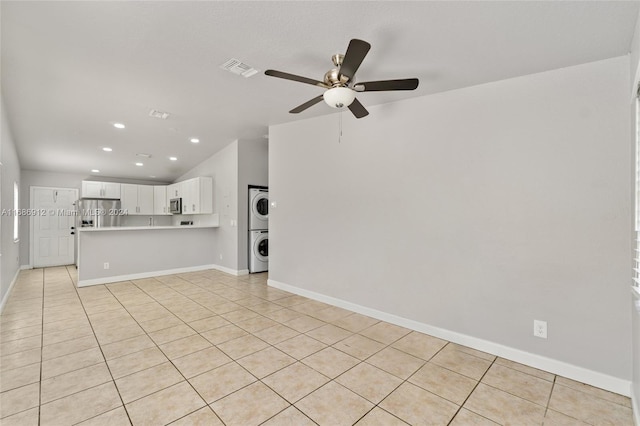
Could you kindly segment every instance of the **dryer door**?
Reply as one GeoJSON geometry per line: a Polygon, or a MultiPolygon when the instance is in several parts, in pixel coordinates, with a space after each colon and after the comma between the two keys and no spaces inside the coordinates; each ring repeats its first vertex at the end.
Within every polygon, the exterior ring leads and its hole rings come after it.
{"type": "Polygon", "coordinates": [[[249,229],[268,229],[268,220],[269,198],[268,191],[252,189],[250,192],[250,218],[249,229]]]}

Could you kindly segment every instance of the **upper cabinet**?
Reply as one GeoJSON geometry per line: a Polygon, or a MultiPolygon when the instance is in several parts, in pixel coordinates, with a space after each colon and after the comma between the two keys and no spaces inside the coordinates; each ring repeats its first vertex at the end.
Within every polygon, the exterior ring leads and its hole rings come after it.
{"type": "Polygon", "coordinates": [[[82,197],[91,198],[121,199],[121,209],[128,211],[128,215],[169,215],[169,200],[176,198],[182,198],[182,214],[213,214],[213,177],[197,177],[169,185],[149,185],[123,184],[110,182],[82,181],[82,197]]]}
{"type": "Polygon", "coordinates": [[[121,184],[121,208],[129,213],[129,215],[154,215],[154,186],[148,185],[121,184]]]}
{"type": "Polygon", "coordinates": [[[183,182],[179,182],[167,186],[167,196],[168,200],[174,199],[177,198],[182,198],[183,196],[182,185],[183,187],[183,182]]]}
{"type": "Polygon", "coordinates": [[[198,177],[180,182],[179,193],[182,200],[183,214],[209,214],[213,213],[213,179],[210,177],[198,177]]]}
{"type": "Polygon", "coordinates": [[[153,209],[154,215],[168,215],[170,214],[168,205],[168,201],[167,197],[168,193],[168,187],[165,185],[157,185],[153,187],[154,191],[154,207],[153,209]]]}
{"type": "Polygon", "coordinates": [[[119,183],[108,182],[90,181],[82,181],[82,185],[81,189],[82,197],[87,198],[94,198],[117,199],[121,199],[121,184],[119,183]]]}

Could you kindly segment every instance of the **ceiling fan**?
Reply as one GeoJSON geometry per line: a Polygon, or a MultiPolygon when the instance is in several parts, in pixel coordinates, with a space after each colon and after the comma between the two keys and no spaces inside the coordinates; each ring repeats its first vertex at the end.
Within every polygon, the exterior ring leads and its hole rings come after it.
{"type": "Polygon", "coordinates": [[[371,47],[368,42],[357,39],[352,39],[349,44],[346,53],[333,55],[332,60],[336,68],[329,70],[325,75],[323,81],[316,80],[274,70],[266,70],[265,75],[313,85],[327,89],[324,93],[296,107],[288,112],[296,114],[303,111],[323,100],[330,106],[334,108],[348,107],[356,118],[362,118],[369,114],[366,109],[355,97],[357,92],[413,90],[418,87],[419,82],[417,78],[363,82],[355,82],[354,78],[357,71],[371,47]]]}

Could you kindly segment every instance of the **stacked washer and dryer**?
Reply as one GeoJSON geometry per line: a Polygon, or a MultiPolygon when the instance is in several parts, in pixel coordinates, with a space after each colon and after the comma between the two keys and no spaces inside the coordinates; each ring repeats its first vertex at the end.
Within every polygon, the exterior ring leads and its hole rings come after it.
{"type": "Polygon", "coordinates": [[[249,251],[248,256],[250,273],[264,272],[268,270],[268,221],[269,199],[268,188],[260,186],[249,186],[249,242],[248,247],[249,251]]]}

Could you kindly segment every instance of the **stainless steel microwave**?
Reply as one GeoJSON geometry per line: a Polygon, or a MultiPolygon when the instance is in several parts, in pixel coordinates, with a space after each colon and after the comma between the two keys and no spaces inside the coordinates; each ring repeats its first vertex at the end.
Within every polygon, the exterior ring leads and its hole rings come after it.
{"type": "Polygon", "coordinates": [[[169,208],[169,212],[173,214],[181,214],[182,212],[182,199],[180,198],[173,198],[175,199],[170,199],[169,208]]]}

